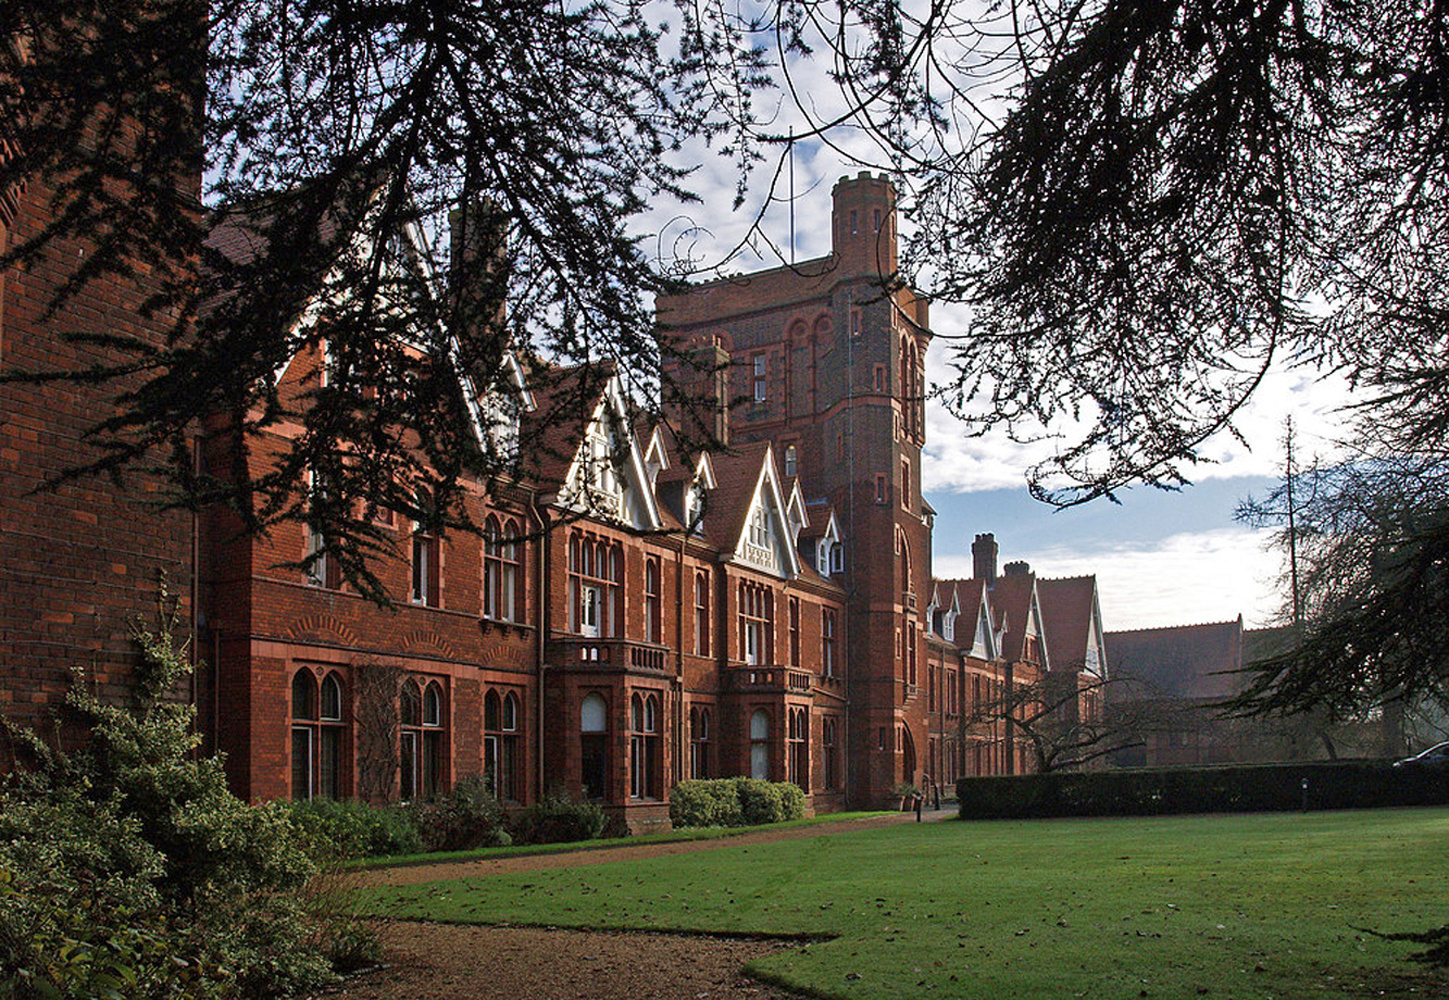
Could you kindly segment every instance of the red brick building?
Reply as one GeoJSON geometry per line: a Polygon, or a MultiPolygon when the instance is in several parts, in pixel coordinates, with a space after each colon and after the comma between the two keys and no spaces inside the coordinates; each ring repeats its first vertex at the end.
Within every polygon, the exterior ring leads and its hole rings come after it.
{"type": "MultiPolygon", "coordinates": [[[[0,672],[0,713],[22,724],[42,723],[71,687],[71,671],[80,667],[104,695],[123,693],[135,653],[128,634],[131,618],[154,604],[159,574],[190,611],[194,575],[191,517],[158,510],[160,483],[143,472],[132,472],[121,486],[105,478],[73,479],[45,488],[66,470],[101,457],[101,449],[88,435],[98,421],[113,412],[112,397],[139,385],[133,376],[104,385],[59,381],[0,381],[0,672]]],[[[148,310],[143,306],[165,290],[165,282],[194,268],[193,261],[148,262],[124,276],[106,272],[77,284],[77,277],[96,255],[97,241],[71,233],[46,242],[26,265],[0,269],[0,374],[42,376],[119,364],[131,357],[86,337],[100,332],[144,346],[158,346],[183,318],[175,308],[148,310]],[[58,300],[56,291],[74,284],[74,293],[58,300]]],[[[65,178],[34,176],[0,189],[0,251],[23,246],[38,237],[73,194],[62,193],[65,178]]],[[[143,131],[118,100],[116,128],[88,134],[95,160],[129,156],[143,131]]],[[[154,178],[153,194],[199,210],[200,172],[180,170],[172,179],[154,178]]],[[[11,163],[18,152],[11,113],[43,114],[44,109],[7,107],[0,111],[0,164],[11,163]]],[[[107,193],[126,198],[129,182],[117,180],[107,193]]],[[[25,52],[20,39],[0,39],[0,44],[25,52]]]]}
{"type": "MultiPolygon", "coordinates": [[[[669,789],[684,778],[746,775],[798,783],[816,810],[888,802],[896,785],[1023,768],[1018,747],[961,730],[959,721],[980,690],[1050,669],[1033,578],[991,575],[981,581],[935,582],[930,572],[932,513],[920,494],[927,305],[910,290],[896,287],[896,213],[890,182],[864,174],[836,185],[830,257],[701,287],[658,304],[663,328],[708,362],[688,388],[708,404],[657,427],[639,424],[615,380],[595,371],[514,370],[521,418],[503,432],[542,456],[525,480],[465,483],[463,504],[483,535],[438,532],[383,509],[375,517],[392,550],[375,567],[396,605],[383,609],[352,590],[326,557],[297,568],[324,545],[300,522],[246,536],[226,512],[160,513],[146,502],[158,485],[138,475],[121,487],[83,480],[43,493],[35,489],[85,455],[84,431],[114,412],[110,396],[72,382],[0,384],[0,626],[3,630],[0,699],[7,717],[34,724],[66,689],[72,664],[94,667],[104,688],[120,692],[127,663],[126,620],[151,602],[163,570],[191,612],[198,669],[191,694],[208,748],[224,751],[234,790],[250,799],[323,796],[389,800],[428,795],[481,773],[506,804],[525,804],[556,788],[597,802],[635,831],[667,824],[669,789]],[[708,453],[696,447],[699,414],[728,451],[708,453]],[[586,403],[570,410],[551,405],[563,393],[586,403]]],[[[48,316],[51,295],[86,255],[85,241],[57,241],[36,264],[0,275],[0,368],[70,370],[97,359],[63,337],[96,326],[159,339],[177,316],[143,317],[148,275],[93,283],[48,316]]],[[[296,429],[279,423],[240,453],[225,421],[197,429],[197,463],[220,470],[243,456],[249,475],[268,469],[296,429]]],[[[39,182],[0,194],[0,237],[23,238],[45,224],[51,193],[39,182]]],[[[327,374],[326,346],[294,356],[273,376],[283,402],[299,406],[327,374]]],[[[498,416],[466,393],[476,433],[496,433],[498,416]]],[[[221,226],[213,242],[228,255],[243,252],[221,226]]]]}

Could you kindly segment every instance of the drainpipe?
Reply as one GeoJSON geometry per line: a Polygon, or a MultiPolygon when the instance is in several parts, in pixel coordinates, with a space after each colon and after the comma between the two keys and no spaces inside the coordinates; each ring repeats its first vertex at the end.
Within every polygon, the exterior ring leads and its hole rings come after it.
{"type": "Polygon", "coordinates": [[[536,724],[535,728],[536,766],[535,801],[542,801],[545,789],[545,677],[547,666],[545,659],[548,598],[548,563],[550,535],[547,523],[533,500],[528,505],[529,516],[538,526],[538,557],[535,561],[536,622],[535,633],[536,657],[536,724]]]}
{"type": "Polygon", "coordinates": [[[684,636],[683,623],[685,565],[684,561],[687,529],[680,534],[676,568],[676,629],[675,656],[676,660],[674,730],[674,770],[675,784],[684,779],[684,765],[683,660],[684,636]]]}

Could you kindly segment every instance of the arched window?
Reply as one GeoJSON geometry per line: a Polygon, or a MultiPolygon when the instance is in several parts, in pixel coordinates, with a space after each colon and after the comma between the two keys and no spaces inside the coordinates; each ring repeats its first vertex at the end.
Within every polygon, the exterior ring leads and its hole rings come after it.
{"type": "Polygon", "coordinates": [[[761,780],[770,780],[770,717],[764,709],[757,709],[752,714],[749,721],[751,777],[761,780]]]}
{"type": "Polygon", "coordinates": [[[694,651],[696,655],[705,656],[710,655],[710,591],[709,576],[707,571],[696,572],[694,601],[695,619],[695,634],[694,651]]]}
{"type": "Polygon", "coordinates": [[[520,701],[516,693],[510,691],[502,696],[491,688],[484,697],[484,731],[485,776],[490,790],[502,803],[521,800],[521,783],[522,745],[520,701]]]}
{"type": "Polygon", "coordinates": [[[773,593],[770,589],[760,584],[741,582],[739,590],[739,623],[741,659],[749,666],[774,662],[772,615],[773,593]]]}
{"type": "Polygon", "coordinates": [[[703,779],[710,777],[709,751],[710,743],[710,710],[706,707],[692,707],[690,715],[690,778],[703,779]]]}
{"type": "Polygon", "coordinates": [[[310,670],[303,668],[296,672],[291,683],[292,797],[297,800],[308,800],[314,796],[317,719],[316,681],[310,670]]]}
{"type": "Polygon", "coordinates": [[[501,621],[522,621],[524,617],[522,594],[523,586],[522,544],[518,540],[518,525],[511,519],[502,525],[495,516],[490,515],[485,525],[484,548],[483,611],[485,617],[501,621]]]}
{"type": "Polygon", "coordinates": [[[622,549],[617,543],[611,543],[577,532],[570,538],[569,601],[569,630],[588,637],[618,637],[622,632],[622,549]]]}
{"type": "Polygon", "coordinates": [[[581,790],[584,798],[591,800],[602,800],[607,798],[609,789],[608,710],[606,700],[599,693],[590,693],[582,700],[580,710],[581,790]]]}
{"type": "Polygon", "coordinates": [[[788,477],[793,477],[798,475],[798,450],[797,445],[791,444],[786,446],[784,453],[784,475],[788,477]]]}
{"type": "Polygon", "coordinates": [[[645,561],[644,584],[644,614],[645,638],[647,642],[658,643],[662,641],[661,603],[661,568],[659,559],[649,556],[645,561]]]}
{"type": "Polygon", "coordinates": [[[631,699],[631,797],[656,799],[661,797],[659,714],[659,700],[656,695],[635,693],[631,699]]]}
{"type": "Polygon", "coordinates": [[[808,793],[810,787],[809,774],[808,714],[804,708],[787,709],[787,779],[808,793]]]}
{"type": "Polygon", "coordinates": [[[400,796],[405,801],[434,795],[442,788],[446,767],[446,728],[447,715],[443,687],[434,679],[422,684],[411,678],[404,682],[400,692],[400,796]]]}
{"type": "Polygon", "coordinates": [[[320,690],[320,710],[319,715],[317,793],[329,798],[338,799],[343,797],[345,723],[344,718],[344,696],[341,682],[335,672],[329,672],[322,682],[320,690]]]}

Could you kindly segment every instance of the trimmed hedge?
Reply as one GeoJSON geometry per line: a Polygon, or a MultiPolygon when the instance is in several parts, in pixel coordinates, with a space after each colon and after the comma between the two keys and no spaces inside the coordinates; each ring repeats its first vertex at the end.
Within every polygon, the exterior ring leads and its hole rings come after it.
{"type": "Polygon", "coordinates": [[[1061,772],[1009,777],[967,778],[957,782],[961,818],[1021,818],[1196,813],[1346,809],[1449,804],[1449,770],[1420,767],[1395,768],[1385,761],[1344,761],[1287,764],[1093,772],[1061,772]]]}
{"type": "Polygon", "coordinates": [[[681,782],[671,790],[670,819],[676,828],[718,826],[729,827],[762,825],[803,818],[805,814],[805,793],[791,782],[774,783],[748,778],[738,777],[721,779],[698,779],[681,782]]]}

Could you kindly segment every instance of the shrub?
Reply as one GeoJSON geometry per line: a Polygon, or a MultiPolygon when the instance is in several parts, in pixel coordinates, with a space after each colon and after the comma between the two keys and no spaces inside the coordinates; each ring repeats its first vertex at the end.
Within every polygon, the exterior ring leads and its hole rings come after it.
{"type": "Polygon", "coordinates": [[[303,831],[315,856],[324,859],[345,859],[419,853],[423,848],[423,841],[408,810],[395,806],[374,807],[361,802],[315,799],[310,801],[291,803],[289,807],[293,820],[303,831]]]}
{"type": "Polygon", "coordinates": [[[1058,816],[1141,815],[1183,813],[1365,808],[1449,803],[1449,775],[1432,769],[1394,768],[1384,761],[1337,761],[1282,764],[1093,772],[1055,772],[1022,776],[961,779],[957,787],[961,816],[971,818],[1017,818],[1058,816]]]}
{"type": "Polygon", "coordinates": [[[804,791],[796,784],[789,782],[777,783],[775,787],[779,790],[781,803],[781,821],[788,821],[801,819],[805,818],[806,798],[804,791]]]}
{"type": "Polygon", "coordinates": [[[0,966],[7,970],[0,997],[189,996],[267,996],[314,989],[336,979],[321,948],[329,932],[327,918],[304,904],[302,888],[317,871],[285,806],[249,806],[229,794],[218,758],[196,759],[191,706],[168,699],[189,671],[184,648],[171,637],[179,619],[171,606],[157,630],[133,630],[143,657],[135,676],[134,705],[103,705],[78,670],[66,704],[89,729],[89,739],[75,752],[56,750],[27,730],[14,729],[11,734],[33,759],[33,766],[10,774],[0,794],[0,966]]]}
{"type": "Polygon", "coordinates": [[[740,803],[740,812],[742,824],[751,826],[780,822],[784,817],[781,795],[778,788],[769,782],[750,778],[734,778],[740,803]]]}
{"type": "Polygon", "coordinates": [[[710,780],[685,780],[674,786],[670,794],[670,816],[673,826],[681,828],[741,825],[738,795],[733,781],[728,779],[710,780]]]}
{"type": "Polygon", "coordinates": [[[725,779],[689,780],[676,785],[671,793],[671,821],[677,827],[761,825],[802,818],[805,813],[805,793],[791,782],[772,783],[755,779],[739,777],[725,779]]]}
{"type": "Polygon", "coordinates": [[[550,793],[540,801],[524,809],[511,819],[509,825],[514,843],[523,844],[565,843],[595,839],[601,835],[605,824],[605,815],[602,808],[592,803],[573,801],[563,793],[550,793]]]}
{"type": "Polygon", "coordinates": [[[505,834],[503,809],[491,792],[482,776],[474,774],[461,778],[448,793],[409,806],[409,814],[426,851],[462,850],[500,844],[499,834],[505,834]]]}

